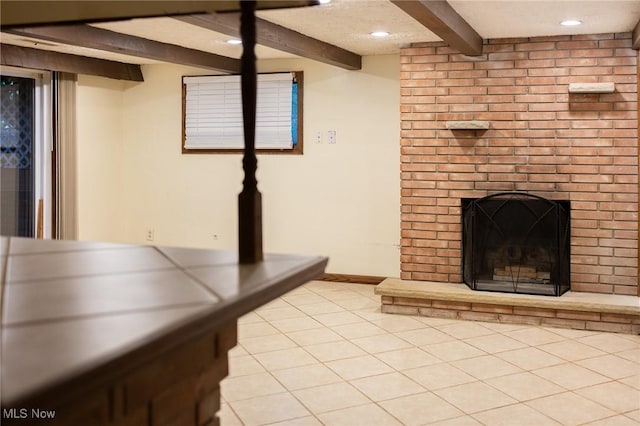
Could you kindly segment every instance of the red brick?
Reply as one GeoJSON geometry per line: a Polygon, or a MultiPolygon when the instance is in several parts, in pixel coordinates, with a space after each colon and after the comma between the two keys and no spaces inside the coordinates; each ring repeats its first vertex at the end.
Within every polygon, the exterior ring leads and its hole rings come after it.
{"type": "Polygon", "coordinates": [[[601,321],[622,324],[640,324],[640,315],[635,315],[613,314],[604,313],[600,315],[601,321]]]}
{"type": "Polygon", "coordinates": [[[516,44],[529,42],[529,39],[525,37],[520,37],[522,38],[506,38],[492,39],[488,40],[489,45],[490,44],[516,44]]]}
{"type": "Polygon", "coordinates": [[[415,264],[411,263],[403,263],[402,266],[402,271],[406,272],[419,273],[430,273],[435,272],[436,268],[435,269],[435,265],[415,264]]]}
{"type": "Polygon", "coordinates": [[[586,322],[584,321],[571,319],[549,318],[541,318],[541,326],[547,326],[576,329],[586,329],[586,322]]]}
{"type": "Polygon", "coordinates": [[[556,43],[549,41],[537,41],[539,42],[523,43],[518,44],[514,47],[517,51],[532,52],[544,50],[549,50],[556,51],[556,43]]]}
{"type": "Polygon", "coordinates": [[[593,40],[597,41],[606,40],[611,40],[615,38],[615,34],[611,33],[606,33],[608,34],[591,34],[573,35],[571,36],[571,40],[593,40]]]}
{"type": "Polygon", "coordinates": [[[449,62],[447,63],[439,63],[435,64],[435,69],[441,71],[439,70],[444,70],[448,71],[453,70],[473,70],[473,62],[449,62]]]}
{"type": "Polygon", "coordinates": [[[487,87],[475,86],[473,87],[452,87],[448,89],[450,95],[482,95],[487,94],[487,87]]]}
{"type": "Polygon", "coordinates": [[[419,307],[408,306],[392,305],[386,304],[381,306],[381,312],[386,313],[394,314],[415,315],[419,315],[419,307]]]}
{"type": "MultiPolygon", "coordinates": [[[[614,294],[627,295],[638,296],[637,279],[629,277],[625,280],[620,277],[615,277],[618,282],[614,286],[614,294]]],[[[608,277],[602,277],[606,279],[608,277]]]]}
{"type": "Polygon", "coordinates": [[[510,314],[514,314],[514,309],[512,306],[506,305],[480,304],[482,303],[472,303],[472,311],[483,312],[493,313],[510,314]]]}
{"type": "Polygon", "coordinates": [[[383,296],[385,295],[381,296],[381,303],[384,304],[393,304],[394,302],[394,297],[392,296],[383,296]]]}
{"type": "Polygon", "coordinates": [[[474,104],[467,104],[457,105],[453,104],[448,106],[451,112],[470,112],[485,111],[489,109],[486,105],[474,104]]]}
{"type": "Polygon", "coordinates": [[[501,45],[491,44],[485,44],[483,47],[484,54],[485,53],[508,52],[510,52],[514,51],[514,45],[512,44],[505,44],[501,45]]]}
{"type": "Polygon", "coordinates": [[[563,111],[567,109],[568,108],[566,104],[562,103],[543,103],[541,104],[530,104],[527,108],[531,111],[563,111]]]}
{"type": "Polygon", "coordinates": [[[598,41],[568,41],[564,42],[558,42],[556,45],[556,49],[596,49],[598,46],[598,41]]]}
{"type": "Polygon", "coordinates": [[[440,309],[429,308],[425,307],[421,307],[419,310],[419,314],[423,316],[439,318],[452,319],[458,319],[458,312],[454,310],[440,309]]]}
{"type": "Polygon", "coordinates": [[[473,83],[473,79],[458,79],[454,80],[452,79],[450,80],[438,80],[436,83],[437,87],[441,88],[460,87],[471,87],[473,83]]]}
{"type": "Polygon", "coordinates": [[[522,324],[531,325],[540,325],[542,322],[542,318],[535,316],[512,315],[504,314],[499,314],[499,322],[506,323],[522,324]]]}
{"type": "Polygon", "coordinates": [[[496,86],[511,87],[515,84],[515,80],[512,78],[504,78],[493,77],[489,78],[475,78],[475,84],[479,86],[496,86]]]}
{"type": "Polygon", "coordinates": [[[497,322],[501,321],[498,313],[481,312],[469,311],[459,311],[458,316],[460,319],[474,321],[497,322]]]}
{"type": "Polygon", "coordinates": [[[614,274],[616,275],[632,277],[637,277],[637,267],[623,267],[618,266],[614,267],[614,274]]]}
{"type": "Polygon", "coordinates": [[[516,315],[532,317],[544,317],[551,318],[555,317],[555,311],[552,309],[539,308],[529,307],[522,307],[515,306],[513,309],[513,314],[516,315]]]}
{"type": "Polygon", "coordinates": [[[608,58],[600,58],[598,61],[598,65],[605,66],[633,66],[637,65],[637,58],[633,57],[610,57],[608,58]]]}
{"type": "Polygon", "coordinates": [[[597,293],[601,293],[608,294],[613,292],[613,286],[609,285],[604,285],[600,283],[596,276],[594,277],[595,281],[593,282],[582,282],[572,281],[571,285],[572,291],[582,292],[597,293]]]}
{"type": "Polygon", "coordinates": [[[485,70],[492,69],[490,70],[503,69],[507,69],[514,68],[514,61],[507,60],[505,61],[495,61],[477,62],[474,67],[478,70],[485,70]]]}
{"type": "Polygon", "coordinates": [[[627,56],[634,57],[637,55],[637,51],[633,49],[627,48],[616,48],[615,51],[615,56],[627,56]]]}
{"type": "Polygon", "coordinates": [[[600,66],[598,67],[584,67],[572,68],[570,74],[573,76],[584,76],[605,75],[609,75],[614,72],[612,67],[606,67],[600,66]]]}
{"type": "Polygon", "coordinates": [[[547,50],[543,51],[529,51],[529,59],[549,59],[568,58],[570,55],[570,51],[566,50],[547,50]]]}
{"type": "Polygon", "coordinates": [[[598,43],[598,47],[605,48],[610,47],[608,48],[615,47],[625,47],[629,49],[631,49],[631,38],[623,38],[625,39],[605,40],[599,40],[598,43]]]}
{"type": "Polygon", "coordinates": [[[440,300],[432,300],[432,308],[443,309],[456,310],[460,311],[467,310],[471,310],[471,303],[465,302],[446,301],[440,300]]]}
{"type": "Polygon", "coordinates": [[[632,334],[634,327],[630,324],[622,324],[614,323],[598,322],[586,321],[586,330],[601,331],[632,334]]]}
{"type": "MultiPolygon", "coordinates": [[[[495,53],[490,53],[488,56],[488,60],[491,61],[518,60],[523,60],[528,59],[528,52],[497,52],[495,53]]],[[[521,68],[517,64],[516,67],[521,68]]]]}
{"type": "Polygon", "coordinates": [[[410,57],[414,57],[422,55],[431,55],[435,54],[435,47],[411,47],[403,49],[403,55],[406,56],[410,57]]]}
{"type": "Polygon", "coordinates": [[[437,96],[436,99],[439,104],[469,104],[474,103],[474,96],[468,95],[459,95],[453,96],[437,96]]]}
{"type": "Polygon", "coordinates": [[[556,314],[556,318],[570,319],[590,321],[600,321],[601,317],[600,318],[600,313],[596,312],[588,312],[572,311],[558,310],[556,314]]]}

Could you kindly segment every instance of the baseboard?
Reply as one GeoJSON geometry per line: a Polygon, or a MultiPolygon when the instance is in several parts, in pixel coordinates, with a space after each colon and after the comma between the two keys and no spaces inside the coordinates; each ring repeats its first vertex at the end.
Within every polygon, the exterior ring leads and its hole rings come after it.
{"type": "Polygon", "coordinates": [[[343,274],[325,273],[321,280],[323,281],[336,282],[340,282],[356,284],[371,284],[376,285],[380,283],[387,278],[385,277],[362,275],[343,274]]]}

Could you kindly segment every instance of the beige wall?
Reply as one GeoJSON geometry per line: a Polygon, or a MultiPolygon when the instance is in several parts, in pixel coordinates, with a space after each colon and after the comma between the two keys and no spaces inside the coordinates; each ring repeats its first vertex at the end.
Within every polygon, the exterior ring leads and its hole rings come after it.
{"type": "Polygon", "coordinates": [[[97,77],[79,76],[77,86],[77,157],[78,161],[77,204],[78,234],[79,239],[94,240],[121,241],[126,240],[126,236],[122,230],[121,225],[125,217],[122,207],[121,191],[123,178],[121,170],[121,161],[123,141],[122,122],[122,111],[124,103],[124,82],[97,77]]]}
{"type": "MultiPolygon", "coordinates": [[[[264,247],[266,252],[286,252],[327,255],[331,258],[327,271],[336,273],[399,276],[400,200],[399,165],[399,56],[364,57],[362,71],[349,71],[307,60],[282,60],[259,63],[260,71],[304,70],[304,156],[259,156],[258,180],[263,197],[264,247]],[[337,144],[327,144],[327,130],[337,131],[337,144]],[[315,136],[318,131],[323,132],[323,143],[316,145],[315,136]]],[[[241,155],[182,155],[180,150],[181,130],[181,76],[199,74],[204,71],[171,65],[144,66],[145,83],[121,83],[97,78],[81,77],[79,81],[79,140],[80,182],[80,239],[107,239],[145,244],[146,228],[155,230],[155,244],[237,249],[237,195],[242,187],[241,155]]]]}

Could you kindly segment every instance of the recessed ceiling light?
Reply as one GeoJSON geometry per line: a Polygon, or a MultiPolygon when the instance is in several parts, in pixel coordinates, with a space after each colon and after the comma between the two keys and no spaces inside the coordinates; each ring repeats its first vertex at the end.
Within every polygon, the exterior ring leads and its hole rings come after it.
{"type": "Polygon", "coordinates": [[[582,21],[578,20],[571,19],[567,19],[560,22],[561,25],[566,26],[577,26],[582,24],[582,21]]]}
{"type": "Polygon", "coordinates": [[[389,32],[383,31],[375,31],[370,33],[370,35],[374,37],[380,37],[378,38],[386,37],[390,35],[389,32]]]}
{"type": "Polygon", "coordinates": [[[238,39],[231,39],[227,40],[227,43],[233,45],[237,45],[242,44],[242,40],[238,39]]]}
{"type": "Polygon", "coordinates": [[[319,4],[327,4],[331,2],[331,0],[319,0],[319,4]]]}

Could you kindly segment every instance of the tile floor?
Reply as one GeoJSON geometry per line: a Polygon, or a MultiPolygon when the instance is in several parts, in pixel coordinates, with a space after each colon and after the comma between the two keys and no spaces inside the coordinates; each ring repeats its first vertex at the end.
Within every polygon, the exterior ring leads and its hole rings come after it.
{"type": "Polygon", "coordinates": [[[222,382],[221,422],[223,426],[242,425],[301,425],[372,426],[395,425],[490,425],[523,426],[566,425],[619,426],[640,424],[640,336],[518,325],[500,324],[381,314],[379,296],[373,295],[373,286],[323,282],[311,282],[243,317],[239,322],[239,345],[230,352],[230,376],[222,382]]]}

